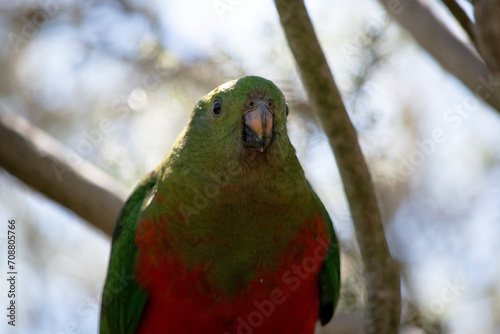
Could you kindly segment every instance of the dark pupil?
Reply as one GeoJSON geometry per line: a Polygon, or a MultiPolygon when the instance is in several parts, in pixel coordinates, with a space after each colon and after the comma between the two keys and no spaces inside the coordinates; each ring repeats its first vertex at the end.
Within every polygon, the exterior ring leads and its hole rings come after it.
{"type": "Polygon", "coordinates": [[[289,113],[289,109],[287,104],[286,106],[286,115],[287,117],[289,113]]]}
{"type": "Polygon", "coordinates": [[[217,116],[218,115],[221,113],[221,109],[222,107],[220,102],[215,102],[213,105],[212,110],[213,114],[217,116]]]}

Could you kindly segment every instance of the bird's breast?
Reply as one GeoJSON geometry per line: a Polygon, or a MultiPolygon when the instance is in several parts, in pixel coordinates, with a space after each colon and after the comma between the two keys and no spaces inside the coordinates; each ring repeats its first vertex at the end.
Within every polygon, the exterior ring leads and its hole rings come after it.
{"type": "MultiPolygon", "coordinates": [[[[239,328],[249,326],[256,333],[282,332],[287,323],[296,326],[289,328],[289,332],[300,333],[312,333],[318,314],[318,288],[317,277],[327,250],[329,241],[326,236],[324,224],[319,215],[310,216],[281,251],[265,255],[273,260],[263,259],[256,261],[252,258],[260,253],[258,248],[248,253],[227,247],[225,254],[213,247],[205,248],[205,252],[214,252],[220,255],[219,259],[213,256],[199,257],[197,261],[187,258],[195,254],[157,251],[162,248],[154,243],[171,243],[167,238],[146,236],[147,232],[142,233],[136,240],[139,250],[136,274],[140,285],[149,290],[150,296],[141,328],[150,332],[162,332],[189,333],[196,332],[195,328],[189,329],[190,324],[196,324],[197,328],[213,328],[215,333],[236,333],[239,328]],[[262,319],[257,319],[256,311],[262,315],[262,319]]],[[[157,228],[150,222],[141,222],[142,228],[151,229],[150,233],[157,228]]],[[[217,244],[225,244],[221,240],[211,239],[217,244]]],[[[209,239],[218,237],[212,234],[209,239]]]]}

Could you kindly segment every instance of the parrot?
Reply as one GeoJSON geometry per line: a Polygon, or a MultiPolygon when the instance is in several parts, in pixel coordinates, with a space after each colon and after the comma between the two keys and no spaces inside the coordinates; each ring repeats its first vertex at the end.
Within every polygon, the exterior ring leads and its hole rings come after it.
{"type": "Polygon", "coordinates": [[[113,234],[108,270],[102,293],[99,330],[101,334],[136,333],[214,333],[221,334],[284,333],[313,334],[318,321],[324,326],[333,318],[340,295],[340,250],[334,227],[327,211],[308,181],[287,133],[288,106],[283,93],[272,81],[256,76],[246,76],[221,85],[202,98],[195,107],[186,126],[161,164],[141,180],[126,201],[120,214],[113,234]]]}

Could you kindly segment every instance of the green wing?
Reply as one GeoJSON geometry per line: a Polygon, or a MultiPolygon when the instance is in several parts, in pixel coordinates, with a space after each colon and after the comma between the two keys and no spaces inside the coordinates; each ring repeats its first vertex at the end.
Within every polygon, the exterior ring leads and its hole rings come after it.
{"type": "Polygon", "coordinates": [[[339,299],[340,287],[340,253],[338,241],[332,222],[324,206],[319,198],[311,188],[316,204],[323,216],[323,220],[330,238],[330,242],[327,254],[319,275],[319,281],[320,303],[319,318],[322,325],[327,324],[331,319],[333,315],[339,299]]]}
{"type": "Polygon", "coordinates": [[[124,205],[114,231],[110,259],[106,281],[104,287],[101,304],[100,329],[100,334],[124,334],[135,333],[149,294],[139,286],[135,279],[134,270],[135,259],[138,251],[135,241],[135,233],[139,215],[144,201],[148,196],[156,183],[156,176],[153,171],[140,182],[124,205]]]}

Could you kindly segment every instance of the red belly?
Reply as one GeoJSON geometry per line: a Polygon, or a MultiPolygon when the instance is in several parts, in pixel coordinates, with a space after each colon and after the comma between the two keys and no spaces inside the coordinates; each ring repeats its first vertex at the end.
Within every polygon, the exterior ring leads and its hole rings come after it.
{"type": "Polygon", "coordinates": [[[323,222],[319,219],[315,227],[302,230],[291,243],[290,249],[300,245],[305,250],[292,256],[284,254],[280,268],[260,274],[249,284],[235,296],[228,296],[221,291],[217,291],[203,283],[205,274],[202,268],[187,270],[181,261],[171,256],[160,264],[153,265],[149,257],[139,254],[137,275],[138,283],[149,290],[149,297],[139,327],[138,333],[169,333],[178,334],[189,333],[246,334],[269,333],[284,333],[313,334],[318,317],[319,307],[318,274],[327,250],[328,243],[323,222]]]}

